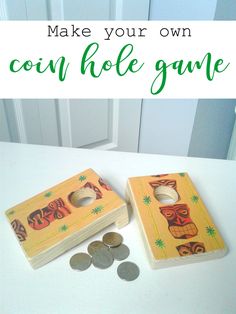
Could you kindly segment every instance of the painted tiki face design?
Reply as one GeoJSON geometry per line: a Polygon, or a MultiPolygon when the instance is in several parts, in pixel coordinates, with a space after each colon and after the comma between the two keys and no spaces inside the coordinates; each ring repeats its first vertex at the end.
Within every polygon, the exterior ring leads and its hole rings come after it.
{"type": "Polygon", "coordinates": [[[167,219],[168,224],[168,228],[173,237],[176,238],[185,239],[193,237],[197,235],[198,231],[197,227],[196,226],[192,220],[190,216],[190,211],[187,205],[185,204],[177,204],[173,205],[160,207],[160,211],[163,216],[167,219]]]}
{"type": "Polygon", "coordinates": [[[20,220],[16,219],[12,221],[11,224],[18,238],[21,242],[26,240],[27,236],[27,234],[26,230],[24,226],[21,222],[20,220]]]}
{"type": "MultiPolygon", "coordinates": [[[[173,180],[164,179],[160,180],[149,182],[150,186],[154,189],[160,186],[167,186],[176,190],[176,180],[173,180]]],[[[164,176],[166,175],[161,175],[164,176]]]]}
{"type": "Polygon", "coordinates": [[[47,206],[41,209],[38,209],[32,212],[27,218],[29,226],[35,230],[40,230],[50,225],[50,223],[57,219],[61,219],[70,214],[71,214],[70,210],[67,208],[64,202],[61,198],[57,199],[56,199],[48,204],[47,206]]]}
{"type": "Polygon", "coordinates": [[[180,256],[186,256],[195,254],[204,253],[206,250],[204,244],[205,243],[199,242],[189,242],[182,245],[180,245],[176,247],[178,251],[180,256]]]}
{"type": "Polygon", "coordinates": [[[101,187],[108,191],[112,191],[112,188],[101,178],[100,177],[98,181],[101,187]]]}
{"type": "Polygon", "coordinates": [[[87,182],[83,187],[84,188],[89,188],[93,190],[96,194],[96,199],[100,199],[104,196],[103,195],[100,189],[92,183],[91,182],[87,182]]]}
{"type": "MultiPolygon", "coordinates": [[[[177,188],[176,180],[164,179],[160,179],[162,180],[158,180],[150,182],[149,181],[149,185],[153,188],[153,192],[154,196],[159,202],[163,203],[163,201],[165,198],[165,196],[175,202],[180,200],[180,197],[178,193],[177,188]]],[[[166,176],[164,175],[163,175],[161,176],[166,176]]]]}

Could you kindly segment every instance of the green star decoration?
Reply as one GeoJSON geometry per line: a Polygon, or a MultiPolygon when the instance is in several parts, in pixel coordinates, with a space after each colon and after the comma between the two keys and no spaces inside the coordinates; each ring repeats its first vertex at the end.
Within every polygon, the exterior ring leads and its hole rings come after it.
{"type": "Polygon", "coordinates": [[[45,193],[44,196],[45,197],[49,197],[53,194],[51,193],[53,192],[49,191],[45,193]]]}
{"type": "Polygon", "coordinates": [[[68,230],[68,226],[64,224],[65,225],[62,225],[59,229],[60,232],[64,232],[68,230]]]}
{"type": "Polygon", "coordinates": [[[208,236],[215,237],[216,233],[215,229],[213,227],[209,226],[206,227],[206,231],[208,235],[208,236]]]}
{"type": "Polygon", "coordinates": [[[185,176],[185,173],[179,173],[180,176],[183,177],[185,176]]]}
{"type": "Polygon", "coordinates": [[[86,180],[86,176],[81,175],[79,178],[79,182],[80,180],[81,182],[85,180],[86,180]]]}
{"type": "Polygon", "coordinates": [[[163,249],[165,246],[165,244],[163,240],[161,239],[157,239],[155,242],[156,246],[159,248],[163,249]]]}
{"type": "Polygon", "coordinates": [[[91,213],[93,214],[97,214],[101,212],[102,211],[104,207],[101,205],[99,206],[98,206],[93,209],[92,209],[91,213]]]}
{"type": "Polygon", "coordinates": [[[191,198],[191,199],[193,203],[197,203],[199,199],[200,198],[196,195],[193,195],[191,198]]]}
{"type": "Polygon", "coordinates": [[[145,197],[144,195],[143,201],[145,205],[150,205],[151,201],[151,197],[146,195],[145,197]]]}

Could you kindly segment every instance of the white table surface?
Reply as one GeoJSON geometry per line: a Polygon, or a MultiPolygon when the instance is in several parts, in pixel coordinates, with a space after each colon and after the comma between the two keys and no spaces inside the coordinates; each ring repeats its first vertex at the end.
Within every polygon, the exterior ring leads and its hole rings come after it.
{"type": "Polygon", "coordinates": [[[81,313],[79,314],[146,313],[236,313],[236,161],[231,161],[130,153],[112,152],[7,143],[0,143],[0,244],[0,314],[60,314],[81,313]],[[119,262],[115,262],[108,270],[95,269],[92,265],[86,272],[76,272],[71,270],[68,263],[71,256],[76,252],[85,251],[90,240],[101,239],[102,235],[109,230],[118,231],[113,225],[36,271],[31,268],[17,242],[4,214],[5,210],[62,181],[90,167],[107,180],[120,195],[124,197],[127,178],[133,176],[188,171],[229,248],[229,253],[223,258],[216,260],[158,270],[152,270],[149,265],[139,231],[135,220],[132,216],[131,222],[119,231],[132,252],[128,260],[137,263],[140,268],[140,277],[132,282],[124,282],[117,276],[116,271],[119,262]]]}

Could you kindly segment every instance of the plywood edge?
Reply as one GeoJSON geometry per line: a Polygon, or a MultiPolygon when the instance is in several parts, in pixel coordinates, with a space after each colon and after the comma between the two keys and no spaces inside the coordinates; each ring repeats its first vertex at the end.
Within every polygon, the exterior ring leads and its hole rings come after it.
{"type": "Polygon", "coordinates": [[[126,201],[131,205],[134,215],[135,218],[137,222],[138,227],[140,231],[141,237],[143,241],[144,248],[150,264],[152,268],[152,264],[154,260],[155,261],[149,242],[147,238],[146,233],[143,226],[141,218],[139,214],[138,208],[133,195],[129,180],[128,181],[126,189],[126,201]]]}
{"type": "Polygon", "coordinates": [[[223,248],[225,249],[214,250],[216,251],[207,252],[199,254],[183,257],[175,258],[171,258],[163,260],[161,260],[149,259],[150,264],[153,269],[158,269],[171,267],[178,266],[195,263],[204,261],[208,261],[224,257],[228,252],[228,248],[223,248]]]}

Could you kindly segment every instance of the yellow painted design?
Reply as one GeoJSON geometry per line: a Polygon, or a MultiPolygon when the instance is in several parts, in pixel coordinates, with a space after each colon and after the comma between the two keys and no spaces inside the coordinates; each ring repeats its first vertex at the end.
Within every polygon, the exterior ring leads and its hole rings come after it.
{"type": "Polygon", "coordinates": [[[129,178],[129,185],[131,192],[131,196],[135,201],[139,216],[147,239],[154,259],[158,260],[162,259],[180,257],[180,256],[176,247],[189,242],[198,242],[203,243],[207,252],[225,249],[225,244],[217,229],[204,204],[187,173],[178,173],[174,174],[169,174],[162,177],[149,176],[129,178]],[[149,183],[161,180],[172,180],[176,181],[176,189],[180,199],[174,204],[186,204],[190,210],[189,215],[192,221],[198,229],[198,234],[189,238],[175,238],[169,230],[167,219],[161,214],[160,207],[171,205],[161,203],[154,195],[154,190],[149,183]]]}
{"type": "Polygon", "coordinates": [[[27,256],[31,258],[39,254],[65,239],[70,237],[74,233],[88,226],[96,220],[105,215],[114,209],[125,205],[124,201],[113,191],[109,191],[100,186],[98,181],[100,177],[91,169],[85,171],[49,189],[6,211],[6,215],[10,222],[16,219],[24,226],[27,234],[26,240],[21,242],[20,243],[27,256]],[[62,218],[53,220],[48,226],[40,230],[34,230],[28,223],[27,218],[30,214],[38,209],[42,209],[48,206],[49,203],[60,198],[64,201],[65,206],[71,213],[62,218]],[[69,201],[68,196],[73,192],[78,190],[88,182],[90,182],[96,186],[102,193],[102,198],[96,199],[90,205],[75,207],[69,201]]]}

